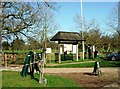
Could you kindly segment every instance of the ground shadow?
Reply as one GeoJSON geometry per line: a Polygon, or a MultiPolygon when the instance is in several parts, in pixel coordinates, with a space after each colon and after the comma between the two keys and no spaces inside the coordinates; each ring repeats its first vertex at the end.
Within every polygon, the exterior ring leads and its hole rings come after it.
{"type": "Polygon", "coordinates": [[[38,79],[34,77],[30,78],[33,79],[38,82],[39,82],[39,79],[38,79]]]}
{"type": "Polygon", "coordinates": [[[97,76],[97,74],[89,73],[84,73],[85,75],[96,76],[97,76]]]}
{"type": "Polygon", "coordinates": [[[30,74],[30,72],[28,72],[28,74],[31,78],[32,79],[38,82],[39,82],[39,79],[35,77],[35,76],[30,74]]]}

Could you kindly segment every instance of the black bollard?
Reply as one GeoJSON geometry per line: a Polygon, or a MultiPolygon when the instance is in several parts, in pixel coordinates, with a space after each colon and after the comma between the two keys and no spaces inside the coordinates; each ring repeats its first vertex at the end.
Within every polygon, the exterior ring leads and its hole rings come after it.
{"type": "Polygon", "coordinates": [[[102,74],[101,73],[100,67],[100,63],[97,61],[95,61],[94,67],[93,74],[98,75],[102,74]]]}

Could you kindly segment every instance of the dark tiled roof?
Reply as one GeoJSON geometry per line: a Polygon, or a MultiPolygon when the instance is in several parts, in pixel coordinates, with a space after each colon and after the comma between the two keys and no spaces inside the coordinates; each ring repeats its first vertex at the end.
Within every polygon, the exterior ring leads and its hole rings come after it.
{"type": "Polygon", "coordinates": [[[54,37],[52,37],[51,41],[81,41],[82,39],[80,36],[80,34],[76,32],[63,32],[59,31],[54,37]]]}

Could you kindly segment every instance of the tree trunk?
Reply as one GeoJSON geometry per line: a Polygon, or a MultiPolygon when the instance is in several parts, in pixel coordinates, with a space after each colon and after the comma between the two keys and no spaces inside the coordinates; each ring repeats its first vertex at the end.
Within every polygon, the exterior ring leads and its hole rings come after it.
{"type": "Polygon", "coordinates": [[[2,40],[1,29],[0,30],[0,55],[2,52],[2,40]]]}

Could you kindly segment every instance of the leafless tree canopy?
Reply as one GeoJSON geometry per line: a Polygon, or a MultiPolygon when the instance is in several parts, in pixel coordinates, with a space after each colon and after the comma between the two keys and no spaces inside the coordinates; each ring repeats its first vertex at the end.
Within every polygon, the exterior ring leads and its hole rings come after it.
{"type": "MultiPolygon", "coordinates": [[[[31,35],[26,33],[30,32],[32,33],[34,28],[40,27],[39,25],[43,24],[45,22],[43,21],[46,16],[44,16],[48,14],[46,11],[46,14],[43,13],[45,9],[46,8],[50,9],[48,11],[56,10],[56,6],[55,3],[41,2],[37,2],[33,3],[29,2],[0,2],[0,7],[1,11],[0,16],[0,39],[1,41],[3,37],[4,38],[8,40],[10,39],[19,38],[24,36],[28,37],[31,35]]],[[[51,24],[50,22],[46,27],[46,30],[51,24]]],[[[50,19],[52,15],[53,17],[53,15],[49,13],[50,14],[49,19],[50,19]]],[[[48,21],[48,18],[46,18],[46,21],[48,21]]],[[[39,30],[38,28],[37,30],[39,30]]]]}
{"type": "Polygon", "coordinates": [[[116,33],[120,35],[120,17],[119,19],[120,13],[120,2],[116,4],[109,15],[106,22],[108,27],[110,28],[108,29],[118,32],[116,33]]]}

